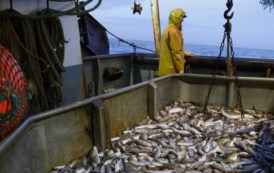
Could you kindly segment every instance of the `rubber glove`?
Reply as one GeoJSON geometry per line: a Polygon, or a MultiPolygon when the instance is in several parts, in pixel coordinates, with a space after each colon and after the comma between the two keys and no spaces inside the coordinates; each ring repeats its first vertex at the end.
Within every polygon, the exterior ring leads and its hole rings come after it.
{"type": "Polygon", "coordinates": [[[184,74],[184,70],[180,70],[179,73],[180,74],[184,74]]]}

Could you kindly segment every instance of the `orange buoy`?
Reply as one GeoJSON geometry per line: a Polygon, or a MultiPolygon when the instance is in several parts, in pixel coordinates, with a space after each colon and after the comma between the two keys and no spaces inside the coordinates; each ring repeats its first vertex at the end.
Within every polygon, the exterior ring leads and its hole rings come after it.
{"type": "Polygon", "coordinates": [[[4,136],[8,135],[8,134],[18,126],[21,121],[23,116],[27,109],[27,94],[25,84],[26,80],[20,66],[18,64],[11,53],[7,49],[0,45],[0,59],[1,57],[0,66],[0,122],[0,140],[1,140],[4,132],[4,136]]]}

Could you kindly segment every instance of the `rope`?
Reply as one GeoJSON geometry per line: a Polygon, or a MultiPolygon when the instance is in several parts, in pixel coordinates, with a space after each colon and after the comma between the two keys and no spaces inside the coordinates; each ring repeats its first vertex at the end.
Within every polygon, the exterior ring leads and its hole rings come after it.
{"type": "MultiPolygon", "coordinates": [[[[19,46],[20,55],[18,59],[19,63],[25,66],[24,71],[29,82],[34,84],[35,92],[28,92],[32,93],[28,114],[31,115],[37,113],[40,107],[42,111],[50,110],[48,103],[58,104],[63,102],[60,86],[63,85],[62,73],[67,69],[63,66],[64,58],[64,44],[68,41],[65,41],[62,25],[60,21],[57,17],[48,19],[35,20],[34,25],[35,31],[24,18],[10,18],[1,16],[0,21],[0,43],[4,43],[7,47],[14,55],[18,54],[18,49],[15,53],[12,48],[13,40],[11,36],[12,34],[19,46]],[[57,97],[53,99],[48,96],[50,91],[57,97]]],[[[14,10],[5,10],[5,13],[20,16],[21,14],[14,10]]],[[[46,10],[42,10],[38,15],[39,16],[52,15],[50,14],[46,14],[46,10]]]]}
{"type": "Polygon", "coordinates": [[[98,0],[98,3],[93,7],[87,10],[82,11],[78,12],[73,12],[79,10],[83,7],[84,7],[94,0],[87,0],[86,2],[71,9],[66,11],[61,11],[49,9],[49,12],[55,13],[56,14],[44,15],[39,16],[35,15],[25,15],[21,14],[9,13],[2,11],[0,11],[0,16],[3,16],[11,18],[29,19],[31,20],[44,19],[53,18],[65,15],[82,15],[89,12],[93,11],[99,7],[101,3],[102,0],[98,0]]]}
{"type": "MultiPolygon", "coordinates": [[[[156,52],[152,50],[144,48],[137,46],[133,43],[128,43],[130,42],[125,41],[122,39],[118,37],[112,33],[107,30],[105,31],[108,32],[110,34],[114,37],[118,39],[119,41],[119,47],[120,45],[120,41],[125,43],[129,45],[130,46],[132,46],[134,51],[136,51],[136,47],[137,48],[145,50],[152,52],[156,54],[156,52]]],[[[94,23],[98,25],[99,27],[99,24],[94,21],[91,21],[94,23]]]]}
{"type": "MultiPolygon", "coordinates": [[[[137,48],[145,50],[152,52],[156,54],[156,52],[152,50],[137,46],[133,43],[130,43],[115,35],[106,29],[104,28],[107,33],[108,33],[119,40],[119,46],[117,47],[120,47],[120,41],[125,43],[129,45],[130,46],[132,46],[134,51],[136,51],[136,47],[137,48]]],[[[91,20],[90,21],[92,22],[96,25],[100,27],[102,27],[100,24],[95,21],[91,20]]]]}
{"type": "MultiPolygon", "coordinates": [[[[21,55],[18,60],[20,64],[26,64],[27,68],[23,68],[25,69],[24,71],[26,75],[27,79],[28,79],[33,82],[34,85],[39,89],[35,91],[33,97],[34,99],[30,101],[30,106],[28,107],[28,111],[29,115],[36,113],[36,107],[38,106],[35,106],[37,102],[41,102],[39,104],[42,110],[48,110],[48,105],[46,96],[44,92],[43,82],[43,78],[41,74],[47,71],[48,66],[46,61],[39,57],[37,55],[35,40],[34,38],[33,31],[28,23],[25,19],[7,18],[6,18],[2,21],[5,21],[5,26],[11,31],[17,42],[20,46],[21,47],[21,51],[20,55],[21,55]],[[45,67],[44,69],[43,67],[43,71],[40,71],[40,67],[43,63],[45,67]],[[17,28],[19,29],[15,29],[15,27],[17,28]],[[35,59],[32,58],[34,57],[35,59]]],[[[10,13],[20,14],[20,13],[14,10],[5,10],[5,12],[10,13]]],[[[11,50],[12,50],[11,47],[7,47],[11,50]]],[[[16,54],[16,51],[11,53],[16,54]]],[[[12,42],[12,39],[10,38],[11,40],[8,42],[12,42]]]]}
{"type": "MultiPolygon", "coordinates": [[[[62,102],[61,96],[61,91],[60,86],[64,85],[63,84],[62,73],[66,70],[64,66],[62,65],[64,61],[64,50],[65,52],[64,46],[65,40],[62,26],[61,21],[57,18],[54,18],[50,19],[45,19],[39,20],[35,22],[36,32],[38,39],[40,43],[39,47],[41,50],[41,55],[43,55],[47,62],[50,66],[50,68],[44,76],[45,80],[46,80],[48,85],[47,96],[47,100],[51,103],[55,103],[62,102]],[[55,91],[56,98],[53,100],[49,97],[50,93],[50,91],[55,91]],[[56,88],[53,90],[51,90],[51,88],[56,88]]],[[[39,15],[43,15],[47,12],[43,9],[41,13],[36,13],[39,15]]]]}

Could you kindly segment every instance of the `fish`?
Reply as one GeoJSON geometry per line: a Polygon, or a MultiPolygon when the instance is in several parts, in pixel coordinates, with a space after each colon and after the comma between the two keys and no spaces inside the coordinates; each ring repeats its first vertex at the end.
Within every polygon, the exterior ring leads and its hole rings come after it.
{"type": "Polygon", "coordinates": [[[243,151],[247,151],[247,147],[246,146],[243,142],[239,141],[237,141],[235,142],[236,146],[237,147],[243,151]]]}
{"type": "MultiPolygon", "coordinates": [[[[241,114],[231,114],[225,111],[224,110],[222,107],[221,111],[223,116],[230,119],[241,119],[241,114]]],[[[255,117],[249,114],[245,114],[243,115],[245,119],[251,119],[255,117]]]]}
{"type": "Polygon", "coordinates": [[[77,168],[75,171],[75,173],[84,173],[86,171],[85,168],[77,168]]]}
{"type": "Polygon", "coordinates": [[[145,140],[147,140],[147,135],[144,133],[140,135],[140,139],[145,140]]]}
{"type": "Polygon", "coordinates": [[[205,170],[204,169],[203,173],[212,173],[214,171],[210,168],[209,168],[205,170]]]}
{"type": "Polygon", "coordinates": [[[136,166],[147,166],[147,163],[140,161],[131,161],[129,162],[136,166]]]}
{"type": "Polygon", "coordinates": [[[226,159],[227,160],[231,160],[236,161],[238,158],[238,154],[236,153],[232,153],[228,155],[226,159]]]}
{"type": "Polygon", "coordinates": [[[118,136],[118,137],[111,138],[111,141],[118,141],[122,138],[118,136]]]}
{"type": "MultiPolygon", "coordinates": [[[[83,172],[84,173],[90,173],[92,169],[92,167],[90,167],[83,172]]],[[[110,173],[109,171],[108,173],[110,173]]]]}
{"type": "Polygon", "coordinates": [[[205,154],[202,150],[202,145],[204,144],[199,144],[196,146],[197,152],[200,156],[203,156],[205,154]]]}
{"type": "Polygon", "coordinates": [[[159,124],[145,124],[147,125],[136,126],[135,129],[144,129],[142,128],[149,129],[154,129],[160,126],[157,125],[159,124]]]}
{"type": "Polygon", "coordinates": [[[185,149],[179,152],[177,152],[177,159],[179,162],[183,160],[183,158],[184,160],[187,153],[187,150],[185,149]]]}
{"type": "Polygon", "coordinates": [[[66,166],[67,165],[63,165],[61,166],[57,166],[52,169],[59,171],[65,168],[66,166]]]}
{"type": "Polygon", "coordinates": [[[148,171],[145,172],[148,173],[172,173],[173,171],[174,170],[170,170],[156,171],[152,171],[148,170],[148,171]]]}
{"type": "Polygon", "coordinates": [[[248,133],[252,131],[256,131],[260,129],[262,126],[263,125],[258,125],[254,127],[251,127],[241,130],[230,133],[228,134],[232,137],[233,137],[238,134],[248,133]]]}
{"type": "MultiPolygon", "coordinates": [[[[108,166],[105,166],[105,173],[113,173],[113,172],[110,166],[106,165],[108,166]]],[[[88,171],[87,173],[89,173],[88,171]]]]}
{"type": "Polygon", "coordinates": [[[202,161],[198,161],[198,162],[191,164],[191,166],[189,168],[190,170],[197,169],[202,166],[203,162],[202,161]]]}
{"type": "Polygon", "coordinates": [[[135,140],[136,144],[141,145],[139,146],[150,147],[153,145],[151,143],[144,140],[142,140],[138,139],[140,140],[135,140]]]}
{"type": "Polygon", "coordinates": [[[250,171],[253,171],[263,166],[260,164],[251,164],[249,165],[243,166],[243,168],[242,169],[250,171]]]}
{"type": "MultiPolygon", "coordinates": [[[[204,171],[210,168],[212,168],[208,165],[204,165],[204,164],[198,168],[198,171],[204,171]]],[[[212,170],[211,169],[211,171],[212,171],[212,170]]]]}
{"type": "Polygon", "coordinates": [[[199,162],[203,162],[206,161],[207,157],[207,154],[202,155],[199,159],[198,157],[198,160],[199,162]]]}
{"type": "Polygon", "coordinates": [[[209,140],[202,149],[205,153],[208,153],[210,149],[210,145],[213,138],[210,138],[209,140]]]}
{"type": "Polygon", "coordinates": [[[181,142],[177,143],[177,145],[186,146],[190,146],[194,145],[203,141],[201,138],[197,138],[192,140],[191,140],[187,142],[181,142]]]}
{"type": "Polygon", "coordinates": [[[192,134],[188,131],[184,130],[177,130],[176,128],[172,128],[174,131],[175,132],[181,135],[185,136],[189,136],[192,134]]]}
{"type": "Polygon", "coordinates": [[[152,154],[151,156],[156,159],[157,158],[161,156],[161,151],[158,149],[156,149],[152,154]]]}
{"type": "Polygon", "coordinates": [[[114,162],[114,159],[112,158],[110,159],[106,159],[108,160],[104,161],[104,165],[108,165],[114,162]]]}
{"type": "Polygon", "coordinates": [[[170,106],[166,106],[158,112],[156,120],[153,120],[147,117],[136,126],[122,130],[117,136],[110,139],[111,142],[109,148],[99,153],[97,148],[93,147],[91,152],[70,162],[66,165],[54,167],[51,172],[56,171],[63,173],[77,172],[90,173],[101,173],[128,172],[132,173],[147,172],[170,172],[174,173],[189,172],[187,173],[195,172],[214,173],[223,172],[265,172],[266,166],[270,171],[274,172],[274,143],[274,116],[260,110],[252,109],[248,109],[244,112],[247,117],[242,121],[240,114],[239,107],[229,108],[227,109],[220,106],[208,105],[204,114],[201,111],[205,105],[192,102],[184,102],[178,101],[170,106]]]}
{"type": "MultiPolygon", "coordinates": [[[[115,162],[115,172],[118,172],[123,170],[124,168],[124,163],[123,165],[122,160],[117,160],[119,161],[115,162]]],[[[135,161],[130,161],[133,162],[135,161]]]]}
{"type": "Polygon", "coordinates": [[[175,141],[171,138],[169,138],[169,146],[170,144],[171,148],[176,149],[176,145],[175,141]]]}
{"type": "Polygon", "coordinates": [[[177,108],[172,108],[167,111],[171,114],[173,113],[177,113],[180,112],[181,113],[186,111],[186,110],[179,107],[175,107],[177,108]]]}

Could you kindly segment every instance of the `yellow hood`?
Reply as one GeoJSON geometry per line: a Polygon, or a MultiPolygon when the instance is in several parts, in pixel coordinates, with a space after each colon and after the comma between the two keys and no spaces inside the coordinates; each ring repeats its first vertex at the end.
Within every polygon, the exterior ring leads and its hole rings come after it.
{"type": "Polygon", "coordinates": [[[179,8],[178,9],[172,10],[169,17],[169,25],[173,25],[177,27],[178,27],[179,30],[182,30],[182,24],[181,26],[182,20],[182,19],[186,13],[185,11],[179,8]]]}

